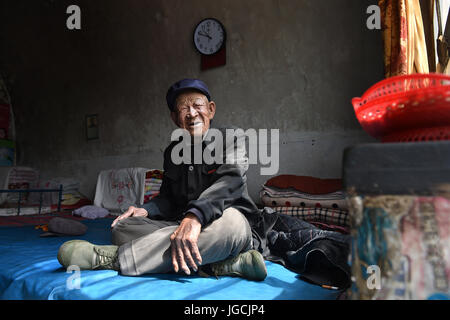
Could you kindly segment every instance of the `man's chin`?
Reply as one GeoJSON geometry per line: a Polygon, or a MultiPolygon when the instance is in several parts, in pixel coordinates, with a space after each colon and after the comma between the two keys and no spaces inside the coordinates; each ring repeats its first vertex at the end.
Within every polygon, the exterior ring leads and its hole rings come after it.
{"type": "Polygon", "coordinates": [[[187,130],[191,136],[196,137],[201,137],[206,130],[202,130],[204,129],[204,126],[194,126],[196,127],[191,127],[187,129],[187,130]]]}

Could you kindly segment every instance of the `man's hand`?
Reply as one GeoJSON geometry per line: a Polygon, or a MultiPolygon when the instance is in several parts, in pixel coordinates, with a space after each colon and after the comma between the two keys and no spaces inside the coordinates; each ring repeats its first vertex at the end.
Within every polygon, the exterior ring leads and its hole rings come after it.
{"type": "Polygon", "coordinates": [[[111,225],[111,227],[114,227],[119,221],[127,218],[132,216],[137,217],[146,217],[148,214],[147,210],[146,210],[142,208],[137,208],[133,206],[130,206],[126,212],[116,218],[111,225]]]}
{"type": "Polygon", "coordinates": [[[198,249],[197,243],[201,230],[201,224],[198,218],[193,213],[188,213],[182,221],[180,225],[170,237],[171,242],[172,262],[175,272],[178,272],[180,268],[188,275],[190,274],[189,266],[195,271],[199,268],[196,266],[202,264],[202,259],[198,249]]]}

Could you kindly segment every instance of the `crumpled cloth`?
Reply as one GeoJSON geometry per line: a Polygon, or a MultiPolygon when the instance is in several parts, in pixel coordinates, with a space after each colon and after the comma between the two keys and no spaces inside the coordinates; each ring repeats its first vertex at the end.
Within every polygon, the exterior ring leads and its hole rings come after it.
{"type": "Polygon", "coordinates": [[[108,214],[109,216],[109,212],[107,209],[93,205],[88,205],[77,209],[73,211],[73,215],[77,215],[90,219],[94,219],[106,217],[108,214]]]}

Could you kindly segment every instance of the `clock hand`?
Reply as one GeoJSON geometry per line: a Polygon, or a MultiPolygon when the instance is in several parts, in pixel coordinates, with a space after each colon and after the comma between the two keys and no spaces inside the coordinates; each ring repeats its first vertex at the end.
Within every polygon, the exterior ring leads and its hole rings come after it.
{"type": "Polygon", "coordinates": [[[206,37],[208,37],[211,41],[212,37],[210,35],[200,32],[199,32],[199,35],[206,37]]]}

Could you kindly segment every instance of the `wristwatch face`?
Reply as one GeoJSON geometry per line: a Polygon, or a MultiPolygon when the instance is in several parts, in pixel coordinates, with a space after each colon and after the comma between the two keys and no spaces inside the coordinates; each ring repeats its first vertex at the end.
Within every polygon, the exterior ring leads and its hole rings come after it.
{"type": "Polygon", "coordinates": [[[225,43],[225,30],[222,24],[218,20],[211,18],[202,20],[195,29],[194,34],[194,43],[197,50],[202,54],[207,55],[211,55],[216,53],[222,48],[225,43]]]}

